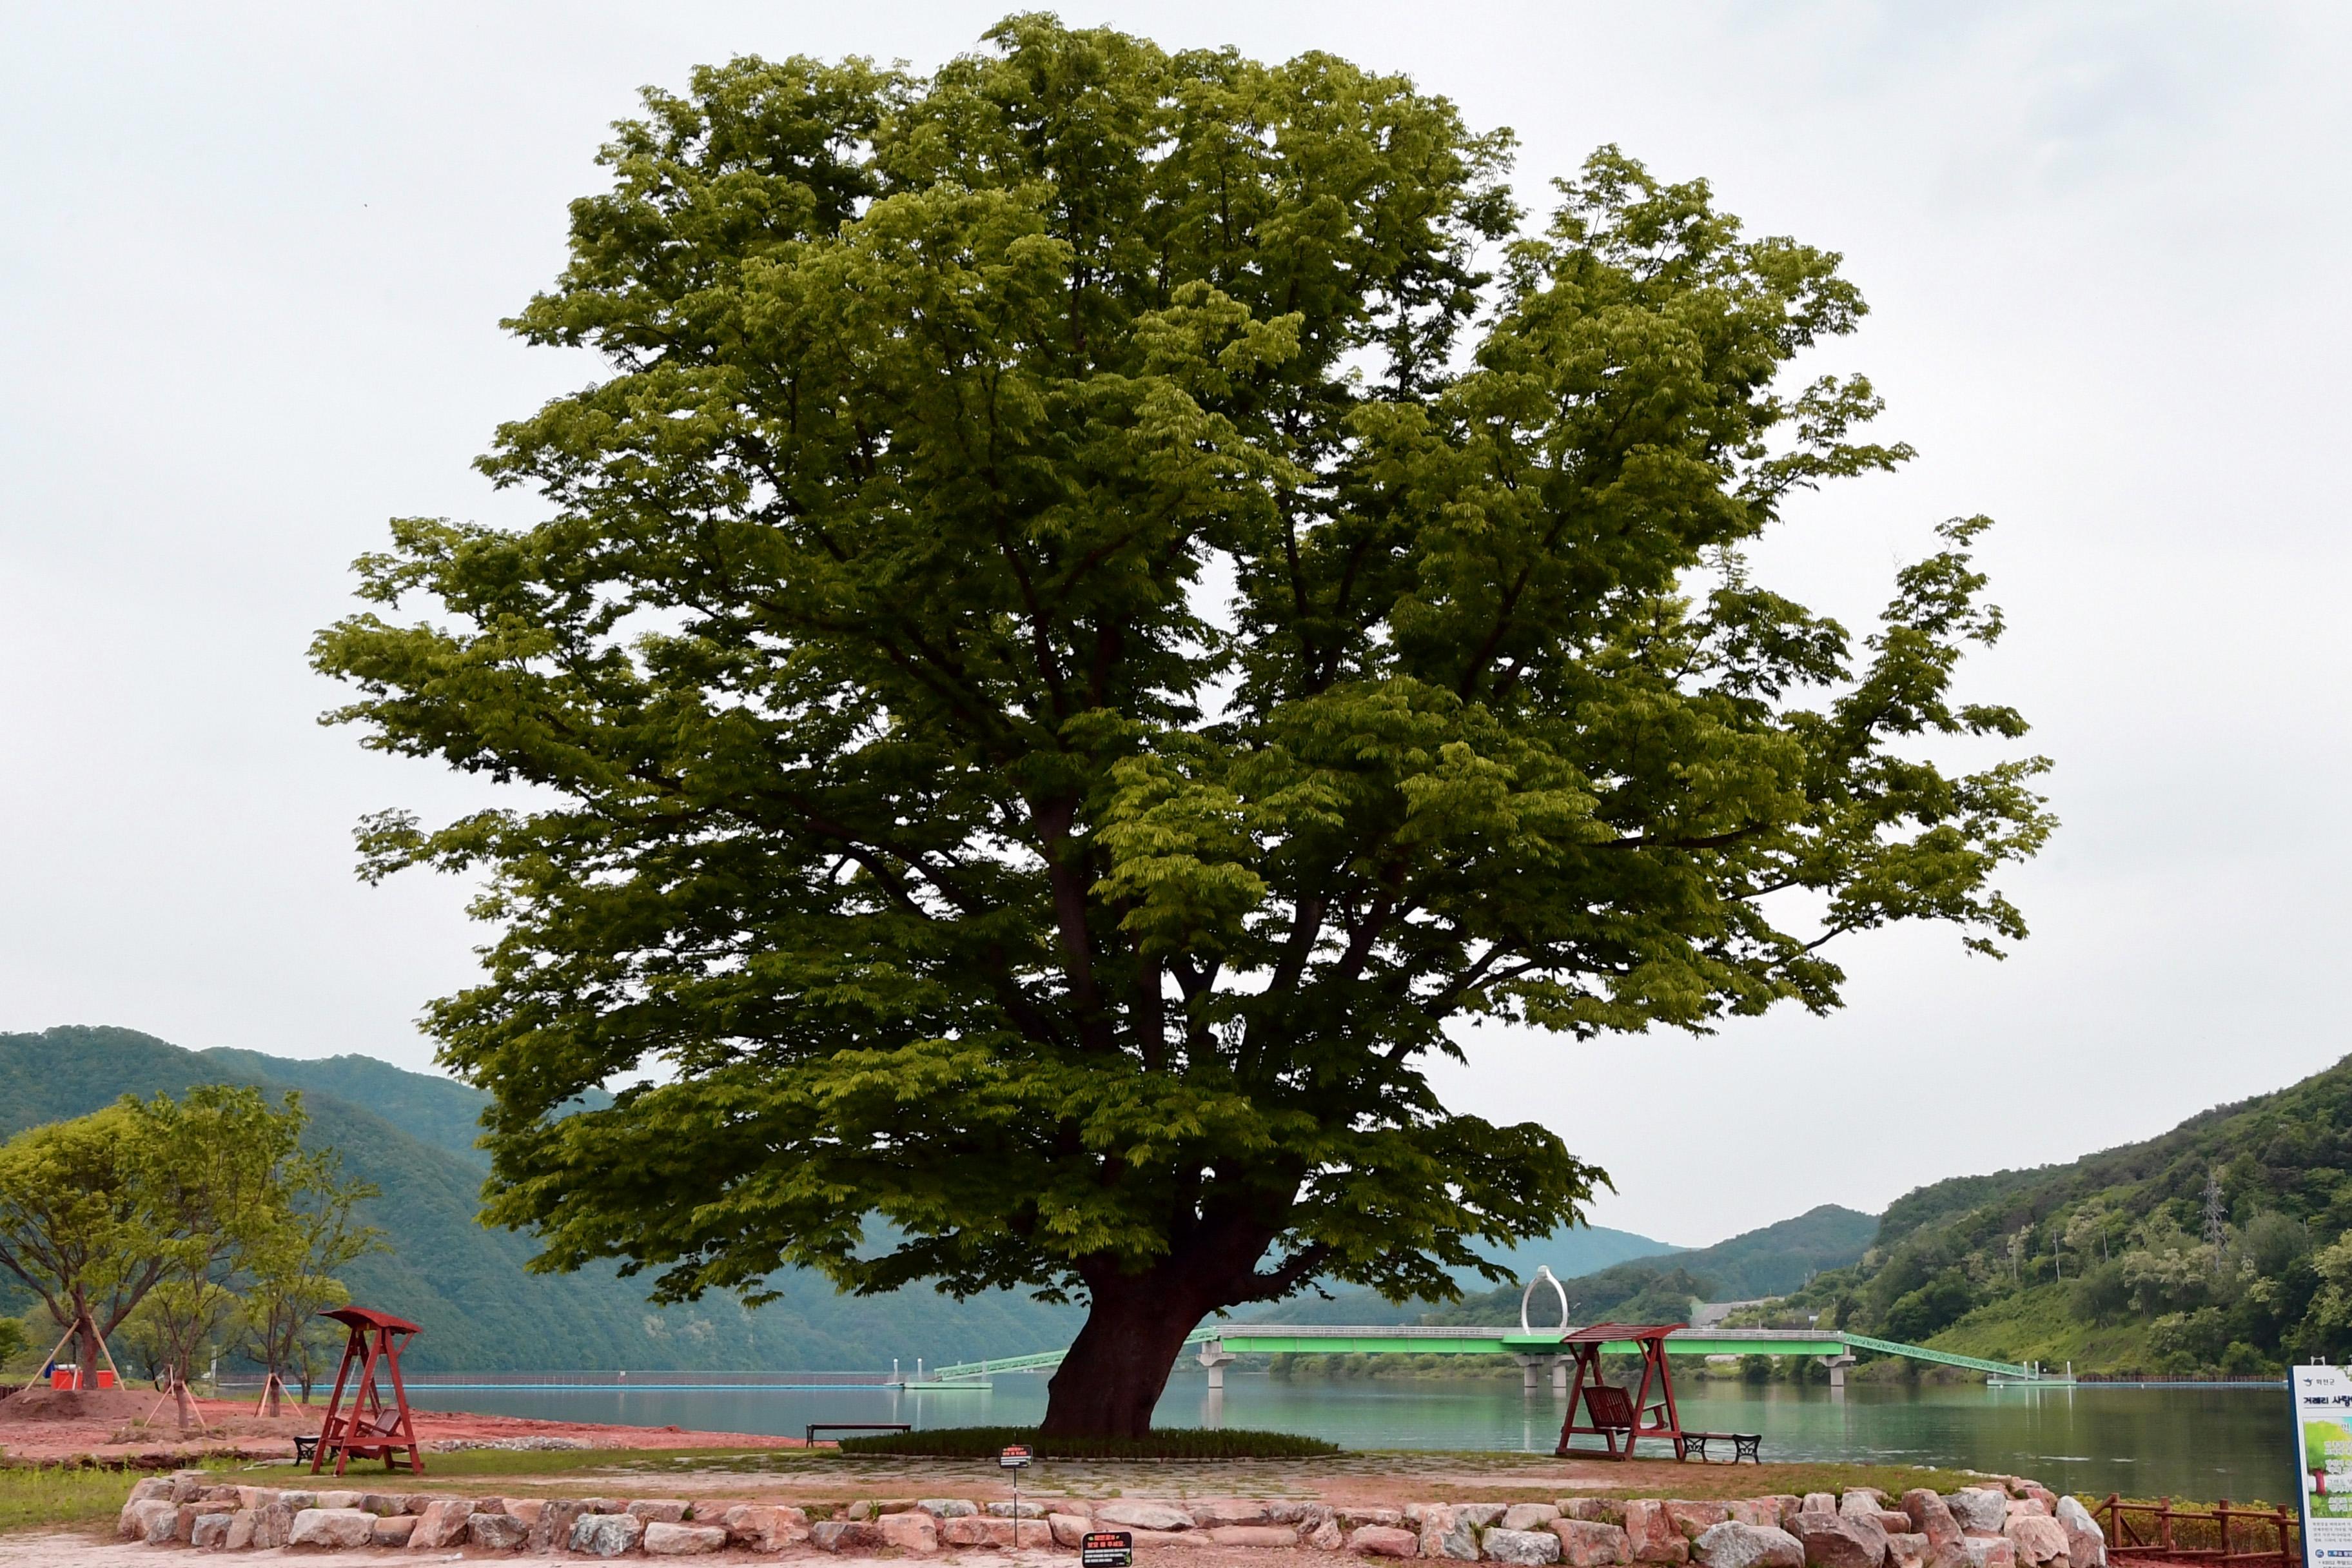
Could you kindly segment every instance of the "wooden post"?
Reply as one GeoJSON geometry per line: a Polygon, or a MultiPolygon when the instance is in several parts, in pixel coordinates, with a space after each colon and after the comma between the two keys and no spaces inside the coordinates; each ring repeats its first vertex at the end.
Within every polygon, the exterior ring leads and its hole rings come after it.
{"type": "Polygon", "coordinates": [[[2171,1499],[2168,1496],[2159,1498],[2159,1505],[2157,1510],[2158,1534],[2158,1545],[2168,1552],[2173,1548],[2171,1499]]]}
{"type": "Polygon", "coordinates": [[[2220,1541],[2220,1556],[2225,1565],[2230,1556],[2231,1545],[2230,1527],[2230,1500],[2224,1496],[2217,1500],[2215,1514],[2218,1523],[2220,1541]]]}

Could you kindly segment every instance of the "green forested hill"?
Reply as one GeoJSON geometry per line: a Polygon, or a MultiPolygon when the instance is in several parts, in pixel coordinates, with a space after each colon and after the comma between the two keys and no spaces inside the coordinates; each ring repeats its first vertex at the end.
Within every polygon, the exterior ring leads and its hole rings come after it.
{"type": "Polygon", "coordinates": [[[1763,1316],[1790,1319],[1813,1314],[1853,1330],[2002,1359],[2073,1364],[2077,1372],[2148,1372],[2171,1375],[2273,1371],[2291,1360],[2352,1353],[2352,1057],[2282,1091],[2205,1111],[2157,1138],[2097,1152],[2072,1163],[1939,1183],[1891,1205],[1869,1251],[1854,1266],[1824,1274],[1763,1316]]]}
{"type": "MultiPolygon", "coordinates": [[[[1862,1256],[1880,1227],[1876,1217],[1827,1204],[1795,1217],[1731,1237],[1712,1247],[1625,1261],[1562,1282],[1576,1321],[1670,1321],[1685,1319],[1691,1300],[1748,1300],[1795,1289],[1818,1271],[1850,1265],[1862,1256]]],[[[1424,1319],[1433,1323],[1489,1323],[1517,1319],[1523,1287],[1509,1286],[1465,1299],[1424,1319]]],[[[1546,1322],[1557,1304],[1542,1306],[1546,1322]]]]}
{"type": "Polygon", "coordinates": [[[194,1053],[130,1029],[70,1027],[0,1037],[0,1134],[95,1110],[123,1094],[179,1093],[200,1082],[228,1082],[303,1089],[312,1142],[341,1150],[349,1169],[383,1189],[366,1215],[392,1241],[392,1252],[361,1260],[346,1272],[356,1298],[425,1324],[413,1358],[418,1370],[557,1368],[874,1368],[922,1355],[933,1363],[1026,1352],[1066,1342],[1081,1313],[1005,1293],[960,1304],[926,1289],[866,1300],[841,1298],[818,1276],[786,1278],[782,1300],[748,1313],[730,1299],[656,1310],[645,1301],[643,1286],[605,1271],[572,1277],[530,1276],[521,1267],[533,1250],[530,1239],[474,1223],[484,1163],[471,1145],[482,1096],[468,1087],[356,1056],[299,1061],[232,1049],[194,1053]]]}

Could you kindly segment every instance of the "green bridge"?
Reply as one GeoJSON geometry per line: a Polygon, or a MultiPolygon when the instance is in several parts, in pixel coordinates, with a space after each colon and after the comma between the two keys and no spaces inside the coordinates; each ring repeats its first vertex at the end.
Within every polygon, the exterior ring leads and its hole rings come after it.
{"type": "MultiPolygon", "coordinates": [[[[1548,1365],[1557,1392],[1565,1394],[1570,1359],[1559,1354],[1562,1329],[1528,1331],[1517,1327],[1389,1326],[1337,1326],[1267,1323],[1222,1323],[1199,1328],[1185,1341],[1209,1372],[1211,1388],[1223,1388],[1223,1367],[1238,1354],[1508,1354],[1520,1363],[1527,1389],[1535,1389],[1548,1365]]],[[[1832,1386],[1843,1386],[1844,1368],[1862,1352],[1897,1356],[2009,1378],[2032,1379],[2039,1375],[2034,1368],[1836,1331],[1682,1329],[1666,1339],[1668,1352],[1677,1355],[1780,1355],[1817,1357],[1830,1369],[1832,1386]]],[[[928,1386],[982,1387],[993,1373],[1040,1370],[1058,1365],[1066,1352],[1056,1351],[941,1366],[931,1372],[928,1386]]],[[[1638,1353],[1632,1341],[1603,1346],[1611,1353],[1638,1353]]]]}

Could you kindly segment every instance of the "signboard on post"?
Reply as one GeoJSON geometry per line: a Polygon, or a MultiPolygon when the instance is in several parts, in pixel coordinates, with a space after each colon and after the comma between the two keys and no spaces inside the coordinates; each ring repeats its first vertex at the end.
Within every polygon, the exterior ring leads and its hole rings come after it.
{"type": "Polygon", "coordinates": [[[2352,1373],[2334,1366],[2296,1366],[2290,1369],[2290,1389],[2294,1418],[2303,1527],[2304,1559],[2307,1568],[2326,1564],[2352,1564],[2352,1373]]]}
{"type": "Polygon", "coordinates": [[[1131,1531],[1092,1531],[1085,1534],[1082,1539],[1080,1568],[1132,1568],[1133,1553],[1133,1539],[1131,1531]]]}

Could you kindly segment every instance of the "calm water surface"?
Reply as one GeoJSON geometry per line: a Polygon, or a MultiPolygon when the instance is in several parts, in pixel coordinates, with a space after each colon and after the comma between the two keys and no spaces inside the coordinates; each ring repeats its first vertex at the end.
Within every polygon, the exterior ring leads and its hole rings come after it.
{"type": "MultiPolygon", "coordinates": [[[[2244,1500],[2293,1498],[2292,1436],[2285,1391],[2262,1388],[2039,1389],[1851,1387],[1839,1398],[1823,1387],[1693,1383],[1677,1394],[1686,1427],[1764,1432],[1767,1458],[1935,1465],[2021,1473],[2069,1492],[2244,1500]]],[[[1211,1395],[1199,1374],[1179,1373],[1158,1408],[1159,1426],[1238,1426],[1311,1434],[1353,1448],[1423,1448],[1549,1452],[1557,1441],[1562,1402],[1500,1382],[1281,1380],[1233,1371],[1223,1396],[1211,1395]]],[[[904,1420],[919,1427],[1034,1424],[1045,1407],[1045,1378],[1012,1374],[986,1391],[908,1393],[886,1389],[700,1389],[685,1391],[414,1389],[418,1406],[619,1424],[796,1435],[810,1421],[904,1420]]]]}

